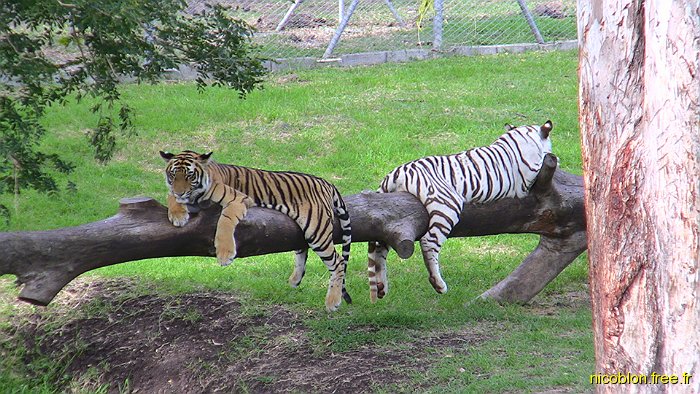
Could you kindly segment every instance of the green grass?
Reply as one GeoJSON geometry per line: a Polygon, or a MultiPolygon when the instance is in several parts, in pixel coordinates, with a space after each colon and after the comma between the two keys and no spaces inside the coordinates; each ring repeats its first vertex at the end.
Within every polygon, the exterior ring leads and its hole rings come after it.
{"type": "MultiPolygon", "coordinates": [[[[210,89],[200,95],[191,83],[123,87],[124,98],[136,111],[135,124],[138,135],[120,140],[120,150],[107,166],[94,163],[84,132],[96,123],[85,102],[52,109],[44,121],[50,131],[44,145],[78,165],[75,174],[59,177],[62,184],[72,180],[78,190],[47,196],[25,191],[6,231],[51,229],[94,221],[116,214],[119,198],[146,194],[164,201],[163,162],[157,150],[211,150],[218,161],[276,170],[293,170],[316,174],[333,182],[344,195],[375,188],[385,174],[398,164],[424,155],[452,153],[492,142],[503,131],[503,124],[540,124],[550,118],[554,123],[553,146],[564,170],[581,173],[577,107],[576,52],[537,53],[449,59],[348,69],[325,69],[270,76],[264,90],[257,91],[241,102],[231,90],[210,89]]],[[[485,324],[495,326],[498,333],[477,346],[448,356],[439,348],[429,349],[427,371],[415,374],[411,383],[397,383],[396,391],[421,387],[428,391],[483,392],[542,390],[562,387],[576,391],[586,390],[587,376],[593,368],[590,310],[583,304],[555,307],[556,313],[544,314],[536,306],[504,306],[472,300],[511,272],[538,243],[535,235],[501,235],[448,241],[441,256],[444,277],[451,291],[438,296],[429,284],[419,252],[403,262],[392,252],[389,258],[391,288],[387,298],[374,305],[368,303],[366,271],[366,245],[353,244],[347,287],[356,302],[329,316],[322,310],[328,274],[316,256],[310,258],[305,278],[298,290],[289,288],[286,281],[294,262],[290,253],[240,259],[226,269],[218,266],[213,258],[169,258],[126,263],[100,269],[86,275],[133,278],[156,287],[142,290],[171,293],[212,290],[245,293],[253,311],[256,305],[281,304],[304,313],[314,341],[337,353],[371,344],[400,347],[408,339],[429,333],[464,331],[485,324]]],[[[17,373],[0,373],[0,386],[51,390],[58,379],[29,378],[18,342],[4,345],[0,369],[17,373]]],[[[537,297],[545,304],[571,292],[586,292],[587,267],[580,257],[537,297]]],[[[9,306],[0,310],[0,328],[7,327],[15,313],[9,306]]],[[[0,203],[13,206],[12,196],[0,196],[0,203]]],[[[196,315],[186,317],[196,322],[196,315]]]]}

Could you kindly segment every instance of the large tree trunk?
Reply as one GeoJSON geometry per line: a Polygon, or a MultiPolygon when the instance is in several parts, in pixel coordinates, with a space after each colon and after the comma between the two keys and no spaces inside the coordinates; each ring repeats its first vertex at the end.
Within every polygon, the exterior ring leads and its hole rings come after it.
{"type": "MultiPolygon", "coordinates": [[[[20,293],[20,299],[40,305],[47,305],[65,285],[83,272],[111,264],[156,257],[179,256],[214,256],[213,240],[220,208],[214,207],[194,215],[186,226],[177,229],[168,222],[165,206],[149,198],[123,199],[118,214],[108,219],[76,227],[47,231],[8,233],[0,233],[0,274],[15,274],[24,287],[20,293]]],[[[583,211],[583,186],[581,177],[556,170],[556,158],[549,154],[531,194],[523,199],[509,199],[490,204],[466,206],[462,214],[461,221],[452,233],[452,237],[525,232],[541,234],[540,244],[510,276],[482,295],[506,302],[527,302],[554,278],[586,248],[585,225],[583,211]]],[[[352,224],[352,242],[379,240],[386,242],[404,259],[413,254],[414,242],[427,231],[428,213],[417,199],[406,193],[377,194],[372,192],[345,197],[352,224]]],[[[292,219],[281,213],[269,209],[251,208],[236,229],[237,255],[242,257],[300,249],[306,246],[301,230],[292,219]]],[[[354,244],[353,254],[366,254],[367,248],[354,244]]],[[[339,225],[336,220],[336,243],[341,242],[339,225]]]]}
{"type": "MultiPolygon", "coordinates": [[[[654,383],[654,373],[678,376],[679,383],[674,385],[630,385],[598,384],[598,392],[700,392],[700,236],[700,161],[700,3],[692,1],[648,0],[582,1],[578,1],[580,52],[580,108],[589,245],[589,257],[597,374],[615,374],[621,381],[639,379],[626,373],[646,375],[647,383],[654,383]]],[[[610,377],[594,376],[592,383],[610,383],[610,377]]]]}

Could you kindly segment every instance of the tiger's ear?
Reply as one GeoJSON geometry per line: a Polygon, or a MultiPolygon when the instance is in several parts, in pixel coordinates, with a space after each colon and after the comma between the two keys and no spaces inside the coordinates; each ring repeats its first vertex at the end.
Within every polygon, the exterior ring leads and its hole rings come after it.
{"type": "Polygon", "coordinates": [[[171,160],[175,155],[172,153],[161,151],[159,151],[160,155],[166,162],[171,160]]]}
{"type": "Polygon", "coordinates": [[[516,129],[514,128],[516,127],[511,124],[506,123],[504,126],[505,130],[506,131],[510,131],[514,129],[516,129]]]}
{"type": "Polygon", "coordinates": [[[205,154],[201,154],[198,156],[198,160],[204,164],[206,164],[213,153],[214,152],[210,152],[205,154]]]}
{"type": "Polygon", "coordinates": [[[551,120],[547,120],[540,128],[540,134],[543,139],[547,139],[553,127],[551,120]]]}

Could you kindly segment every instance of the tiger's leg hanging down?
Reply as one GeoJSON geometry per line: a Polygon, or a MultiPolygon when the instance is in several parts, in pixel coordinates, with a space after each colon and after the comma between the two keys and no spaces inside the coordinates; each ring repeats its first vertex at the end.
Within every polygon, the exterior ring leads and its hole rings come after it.
{"type": "Polygon", "coordinates": [[[421,237],[420,242],[424,262],[429,274],[429,281],[433,287],[438,293],[443,294],[447,292],[448,288],[440,273],[439,256],[442,246],[450,233],[459,220],[459,215],[463,205],[463,198],[453,193],[449,193],[455,195],[446,200],[444,195],[442,195],[427,199],[425,203],[429,216],[429,220],[428,231],[421,237]]]}
{"type": "Polygon", "coordinates": [[[315,251],[327,267],[331,274],[325,303],[327,311],[335,311],[339,307],[343,297],[345,274],[346,264],[340,255],[336,252],[331,238],[329,244],[324,243],[322,244],[310,243],[311,249],[315,251]]]}
{"type": "Polygon", "coordinates": [[[388,245],[379,241],[370,241],[368,244],[368,274],[370,290],[370,299],[373,304],[379,299],[383,298],[388,292],[388,282],[386,261],[389,250],[388,245]]]}
{"type": "MultiPolygon", "coordinates": [[[[349,304],[353,302],[345,287],[345,281],[347,265],[349,260],[351,244],[351,226],[348,213],[344,204],[338,195],[337,199],[334,202],[334,210],[338,217],[342,231],[342,258],[344,262],[344,271],[342,291],[342,298],[349,304]]],[[[295,267],[293,272],[289,278],[290,285],[295,288],[300,284],[305,274],[305,268],[308,256],[308,249],[300,249],[295,251],[295,267]]],[[[307,240],[312,234],[307,234],[307,240]]],[[[307,241],[309,245],[311,241],[307,241]]],[[[300,227],[303,224],[299,223],[300,227]]]]}
{"type": "Polygon", "coordinates": [[[308,249],[301,249],[295,251],[295,265],[294,270],[289,279],[289,283],[291,287],[296,288],[301,282],[305,274],[305,268],[308,256],[308,249]]]}
{"type": "Polygon", "coordinates": [[[304,231],[307,242],[312,250],[319,256],[330,272],[331,276],[325,301],[326,308],[329,312],[337,310],[341,303],[344,293],[344,289],[346,266],[345,260],[336,252],[333,241],[333,223],[332,216],[329,212],[327,216],[320,218],[320,224],[317,229],[308,228],[304,231]]]}
{"type": "Polygon", "coordinates": [[[254,205],[253,201],[249,197],[225,184],[217,183],[213,183],[210,188],[207,199],[218,204],[222,207],[222,211],[218,220],[214,244],[216,249],[217,260],[223,266],[229,265],[236,256],[236,243],[234,237],[235,228],[243,217],[246,215],[248,208],[254,205]]]}
{"type": "MultiPolygon", "coordinates": [[[[289,278],[290,285],[294,288],[298,287],[302,280],[305,274],[305,268],[308,256],[308,249],[301,249],[295,251],[295,267],[293,272],[289,278]]],[[[345,287],[345,283],[343,283],[342,292],[342,298],[349,304],[353,302],[350,296],[345,287]]],[[[347,259],[343,257],[345,267],[347,267],[347,259]]],[[[345,256],[345,253],[342,254],[345,256]]]]}

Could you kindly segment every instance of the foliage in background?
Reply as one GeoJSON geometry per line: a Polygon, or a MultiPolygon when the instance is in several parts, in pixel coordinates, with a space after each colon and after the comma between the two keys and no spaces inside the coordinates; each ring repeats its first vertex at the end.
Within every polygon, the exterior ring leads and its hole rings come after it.
{"type": "MultiPolygon", "coordinates": [[[[115,128],[126,134],[131,133],[131,107],[121,102],[119,82],[126,77],[154,83],[168,70],[183,64],[191,64],[198,73],[197,88],[201,90],[208,84],[204,79],[211,76],[215,84],[233,88],[243,97],[261,83],[264,70],[261,60],[250,45],[251,29],[245,22],[228,16],[225,7],[214,6],[194,15],[183,13],[187,2],[180,0],[111,0],[99,1],[83,0],[65,1],[11,0],[0,3],[0,194],[11,192],[18,196],[21,189],[31,188],[41,192],[54,192],[59,189],[52,172],[68,173],[75,167],[58,153],[49,154],[40,146],[46,131],[40,122],[48,106],[65,103],[70,98],[94,97],[90,110],[99,115],[96,123],[87,136],[97,160],[104,162],[110,159],[114,152],[116,143],[115,128]]],[[[6,206],[0,206],[0,215],[10,213],[6,206]]]]}
{"type": "Polygon", "coordinates": [[[423,21],[429,14],[433,14],[435,12],[434,5],[434,0],[420,0],[419,5],[418,12],[418,16],[416,24],[419,30],[423,28],[423,21]]]}

